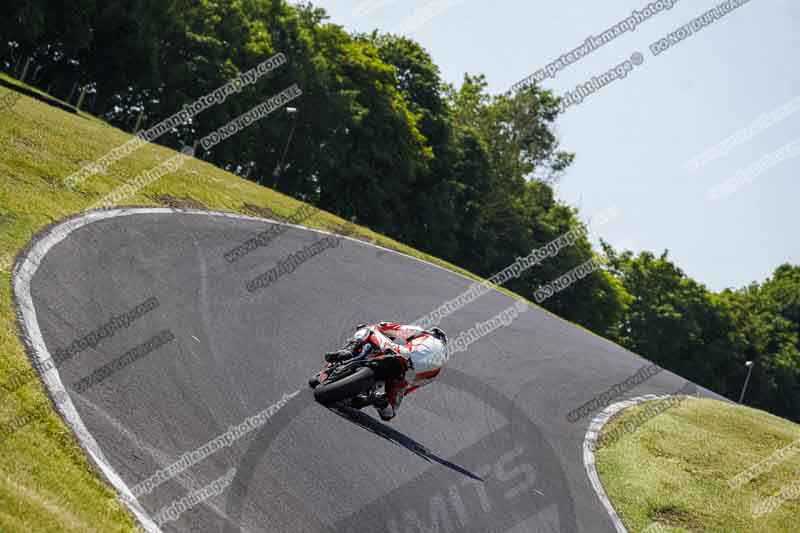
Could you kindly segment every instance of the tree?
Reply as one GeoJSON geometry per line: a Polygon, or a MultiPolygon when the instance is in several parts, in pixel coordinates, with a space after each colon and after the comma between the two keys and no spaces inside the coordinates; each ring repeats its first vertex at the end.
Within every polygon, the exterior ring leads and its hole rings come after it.
{"type": "Polygon", "coordinates": [[[659,258],[647,251],[635,256],[632,252],[616,253],[610,245],[603,241],[602,245],[608,258],[611,273],[617,277],[632,298],[619,327],[618,341],[625,347],[690,380],[729,396],[736,390],[740,369],[745,359],[734,341],[735,325],[723,302],[713,298],[706,288],[687,277],[683,271],[670,261],[666,250],[659,258]]]}
{"type": "Polygon", "coordinates": [[[376,46],[382,61],[394,67],[394,86],[407,103],[409,109],[418,119],[419,130],[431,152],[431,157],[425,164],[418,167],[413,182],[400,201],[408,207],[397,235],[403,241],[444,258],[453,260],[457,258],[458,242],[454,236],[457,232],[458,218],[456,211],[456,198],[460,185],[459,176],[454,170],[457,165],[458,149],[452,119],[452,111],[444,96],[444,86],[438,69],[427,52],[417,43],[405,37],[390,35],[380,35],[376,31],[366,38],[376,46]]]}
{"type": "MultiPolygon", "coordinates": [[[[762,285],[755,283],[738,291],[724,290],[719,297],[726,303],[733,319],[737,342],[746,360],[752,360],[755,364],[746,398],[747,403],[795,420],[800,420],[800,325],[798,311],[798,296],[800,292],[800,266],[781,265],[762,285]]],[[[741,366],[738,377],[740,384],[744,377],[745,367],[741,366]]]]}

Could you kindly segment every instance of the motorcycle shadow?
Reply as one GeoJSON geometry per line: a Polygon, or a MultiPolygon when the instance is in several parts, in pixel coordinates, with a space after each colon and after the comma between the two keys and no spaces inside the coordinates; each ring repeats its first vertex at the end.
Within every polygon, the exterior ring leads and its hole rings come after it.
{"type": "Polygon", "coordinates": [[[430,463],[437,463],[474,480],[484,482],[482,478],[464,468],[436,455],[420,443],[374,418],[356,409],[348,407],[328,407],[328,409],[345,419],[381,437],[398,446],[405,448],[430,463]]]}

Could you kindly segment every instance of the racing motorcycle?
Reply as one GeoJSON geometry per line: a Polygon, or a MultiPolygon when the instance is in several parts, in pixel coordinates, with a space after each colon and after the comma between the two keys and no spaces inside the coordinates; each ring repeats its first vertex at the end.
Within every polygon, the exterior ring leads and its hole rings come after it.
{"type": "Polygon", "coordinates": [[[309,380],[309,385],[314,391],[314,399],[324,406],[350,407],[358,409],[373,405],[381,406],[386,400],[385,380],[398,376],[402,372],[396,359],[383,357],[388,354],[367,343],[365,351],[349,359],[328,363],[320,372],[309,380]]]}

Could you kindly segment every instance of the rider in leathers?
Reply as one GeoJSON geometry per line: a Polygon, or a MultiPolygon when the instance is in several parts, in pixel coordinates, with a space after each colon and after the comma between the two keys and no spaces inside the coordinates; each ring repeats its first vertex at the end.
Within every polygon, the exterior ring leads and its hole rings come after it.
{"type": "Polygon", "coordinates": [[[376,358],[393,358],[397,363],[396,377],[386,380],[385,391],[374,404],[382,420],[387,421],[394,417],[405,395],[431,382],[438,374],[448,359],[447,340],[446,334],[439,328],[435,327],[428,331],[413,325],[401,325],[385,322],[370,326],[359,325],[353,339],[348,342],[344,349],[326,354],[325,359],[329,362],[344,360],[376,349],[383,353],[376,358]]]}

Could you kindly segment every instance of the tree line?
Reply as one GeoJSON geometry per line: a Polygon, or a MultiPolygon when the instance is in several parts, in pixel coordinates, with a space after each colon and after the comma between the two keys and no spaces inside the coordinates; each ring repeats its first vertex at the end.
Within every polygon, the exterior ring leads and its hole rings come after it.
{"type": "Polygon", "coordinates": [[[797,421],[800,414],[800,267],[782,264],[766,282],[715,294],[690,278],[663,253],[617,251],[606,243],[594,250],[576,209],[556,199],[552,185],[567,171],[575,155],[562,149],[554,132],[560,99],[535,84],[517,93],[489,94],[484,76],[466,74],[459,86],[445,83],[427,51],[409,37],[378,33],[351,33],[330,22],[325,11],[310,4],[290,5],[281,0],[104,0],[7,0],[0,26],[0,68],[18,74],[29,57],[36,68],[36,84],[55,94],[73,93],[76,86],[90,88],[94,113],[122,129],[151,126],[279,52],[289,61],[234,96],[175,127],[157,141],[173,148],[189,145],[295,83],[303,90],[294,113],[276,112],[197,156],[248,179],[266,185],[488,277],[573,229],[583,233],[574,244],[507,283],[508,288],[532,300],[537,289],[591,259],[602,256],[607,265],[543,302],[543,306],[697,383],[737,400],[746,373],[745,360],[756,362],[746,402],[797,421]]]}

